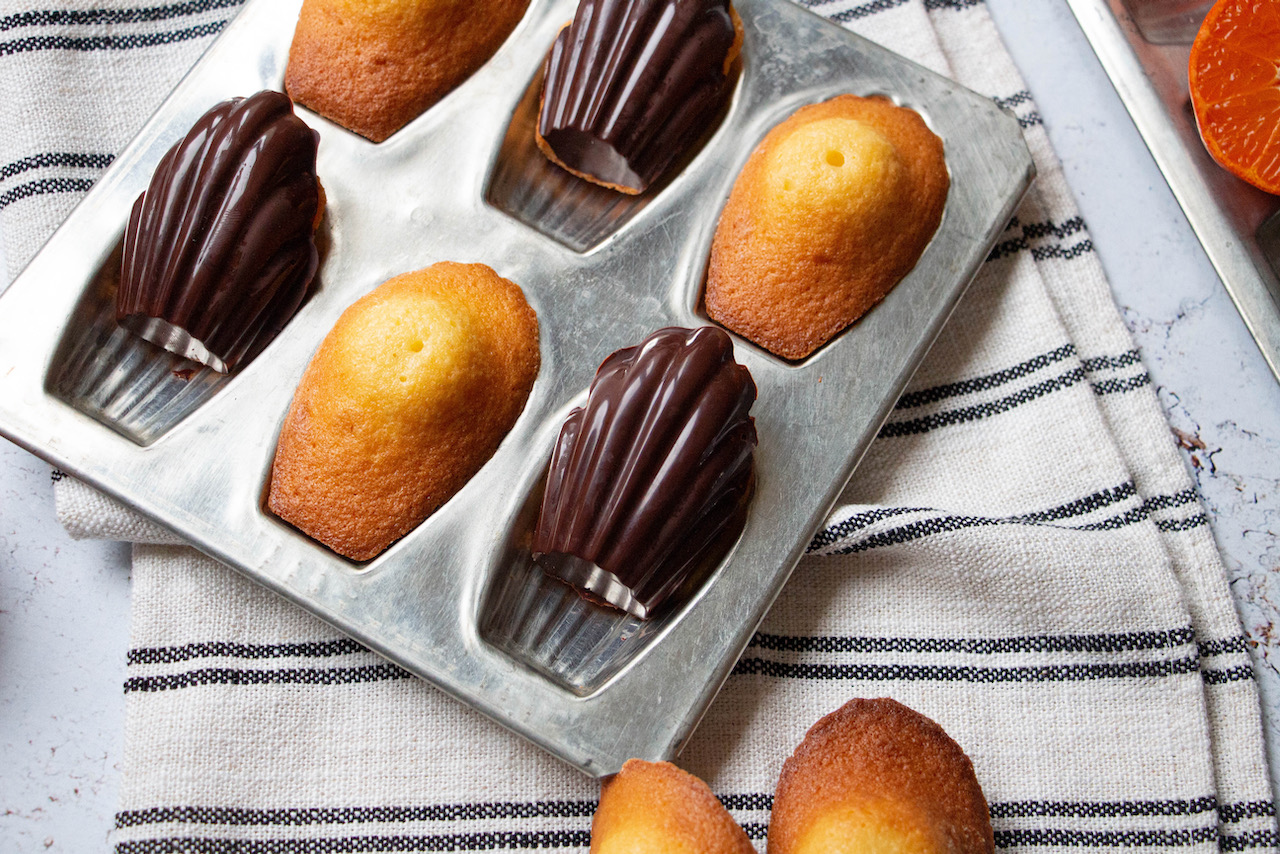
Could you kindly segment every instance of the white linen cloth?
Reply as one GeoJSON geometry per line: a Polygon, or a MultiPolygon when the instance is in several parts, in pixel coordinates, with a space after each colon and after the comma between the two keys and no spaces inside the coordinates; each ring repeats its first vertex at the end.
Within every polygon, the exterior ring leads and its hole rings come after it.
{"type": "MultiPolygon", "coordinates": [[[[892,696],[939,721],[970,755],[991,807],[997,847],[1008,850],[1105,849],[1232,851],[1277,847],[1275,811],[1267,780],[1256,686],[1210,530],[1139,357],[1122,323],[1031,99],[979,0],[814,0],[810,8],[995,99],[1020,117],[1040,177],[864,460],[850,486],[677,762],[707,780],[762,848],[779,767],[812,723],[853,696],[892,696]]],[[[72,534],[135,540],[126,732],[115,845],[118,851],[387,851],[585,849],[598,785],[315,620],[68,477],[57,482],[59,514],[72,534]]],[[[0,227],[11,275],[17,273],[235,11],[240,0],[193,0],[144,6],[118,0],[3,0],[0,33],[0,227]]]]}

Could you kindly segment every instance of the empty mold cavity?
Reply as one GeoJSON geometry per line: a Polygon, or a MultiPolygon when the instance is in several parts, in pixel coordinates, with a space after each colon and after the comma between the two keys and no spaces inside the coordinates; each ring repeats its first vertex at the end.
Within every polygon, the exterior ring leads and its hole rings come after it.
{"type": "MultiPolygon", "coordinates": [[[[581,179],[553,163],[538,149],[535,139],[543,76],[540,69],[529,85],[515,110],[503,140],[485,192],[485,200],[495,208],[577,252],[587,252],[620,230],[637,216],[691,161],[715,132],[727,112],[727,105],[703,134],[666,173],[641,194],[629,195],[581,179]]],[[[739,76],[740,62],[730,72],[735,79],[739,76]]]]}
{"type": "MultiPolygon", "coordinates": [[[[115,296],[121,272],[122,243],[117,244],[90,282],[68,321],[55,353],[45,382],[48,393],[144,447],[153,443],[224,388],[234,377],[170,352],[121,327],[115,319],[115,296]]],[[[270,340],[268,335],[237,366],[235,371],[242,371],[270,340]]],[[[318,288],[318,280],[312,282],[311,290],[318,288]]]]}

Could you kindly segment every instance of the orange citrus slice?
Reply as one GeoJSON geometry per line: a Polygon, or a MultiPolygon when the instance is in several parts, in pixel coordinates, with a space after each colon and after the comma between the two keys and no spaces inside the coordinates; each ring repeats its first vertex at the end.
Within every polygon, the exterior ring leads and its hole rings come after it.
{"type": "Polygon", "coordinates": [[[1192,46],[1189,65],[1190,93],[1199,131],[1209,153],[1229,172],[1268,192],[1280,195],[1280,0],[1219,0],[1207,15],[1192,46]]]}

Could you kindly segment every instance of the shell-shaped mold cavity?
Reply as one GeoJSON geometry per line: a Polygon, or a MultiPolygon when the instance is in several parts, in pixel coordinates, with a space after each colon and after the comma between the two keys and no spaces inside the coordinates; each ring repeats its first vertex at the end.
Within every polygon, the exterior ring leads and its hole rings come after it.
{"type": "Polygon", "coordinates": [[[589,594],[645,620],[669,598],[700,578],[694,571],[707,566],[707,558],[741,534],[753,483],[753,454],[758,440],[750,411],[757,389],[747,369],[733,360],[730,337],[712,326],[693,330],[673,327],[657,331],[637,346],[617,351],[601,363],[584,406],[573,410],[563,426],[552,455],[542,506],[532,542],[533,556],[547,572],[585,590],[589,594]]]}
{"type": "Polygon", "coordinates": [[[288,96],[265,90],[251,97],[230,99],[211,108],[162,158],[148,187],[133,206],[125,234],[121,279],[116,301],[116,319],[122,326],[170,351],[226,373],[277,333],[299,307],[315,274],[319,259],[314,237],[322,202],[316,171],[318,135],[295,115],[288,96]]]}
{"type": "Polygon", "coordinates": [[[628,193],[641,193],[685,152],[711,124],[727,100],[732,86],[729,71],[741,45],[741,25],[727,0],[582,0],[573,21],[558,34],[546,62],[544,91],[537,131],[538,145],[548,157],[580,177],[628,193]]]}

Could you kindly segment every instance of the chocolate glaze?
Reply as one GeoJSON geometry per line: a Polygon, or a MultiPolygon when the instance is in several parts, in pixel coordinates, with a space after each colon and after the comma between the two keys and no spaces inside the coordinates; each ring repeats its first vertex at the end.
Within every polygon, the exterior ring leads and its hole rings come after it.
{"type": "Polygon", "coordinates": [[[749,411],[757,390],[747,369],[733,361],[730,337],[715,327],[695,329],[667,328],[654,333],[637,346],[615,352],[602,363],[591,386],[585,407],[574,409],[563,426],[550,463],[542,506],[531,546],[536,560],[550,572],[641,618],[647,618],[705,562],[711,547],[737,537],[745,523],[757,435],[749,411]]]}
{"type": "Polygon", "coordinates": [[[156,344],[225,372],[280,330],[300,305],[319,263],[313,232],[321,203],[316,174],[317,134],[293,114],[291,101],[283,94],[266,90],[248,98],[230,99],[210,109],[162,158],[146,191],[135,201],[126,230],[121,281],[116,300],[118,322],[156,344]]]}
{"type": "Polygon", "coordinates": [[[708,127],[728,98],[732,83],[726,72],[726,59],[735,42],[735,27],[728,0],[582,0],[572,23],[560,32],[547,59],[538,134],[563,166],[605,184],[639,193],[664,172],[708,127]]]}

